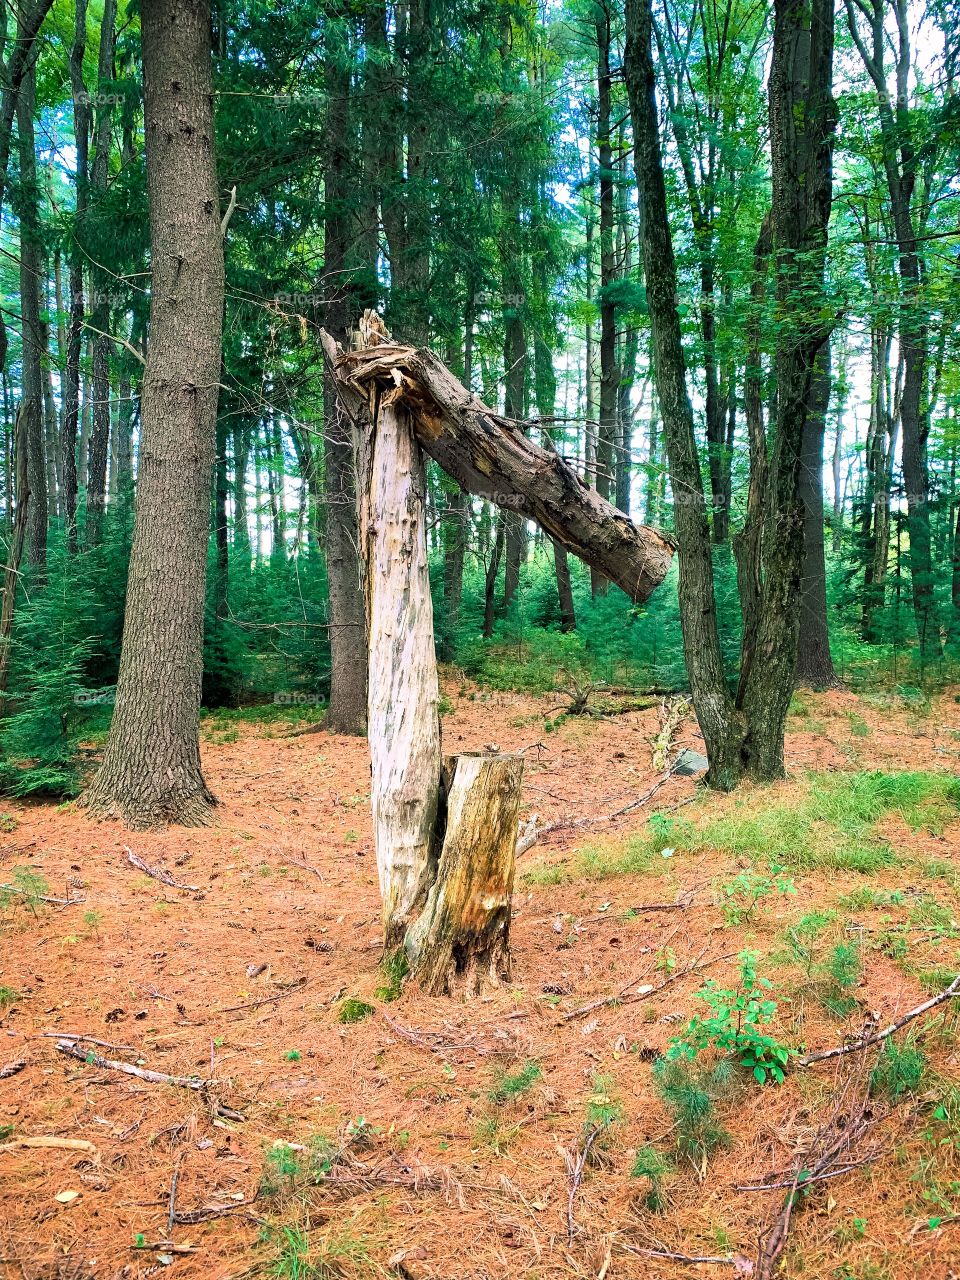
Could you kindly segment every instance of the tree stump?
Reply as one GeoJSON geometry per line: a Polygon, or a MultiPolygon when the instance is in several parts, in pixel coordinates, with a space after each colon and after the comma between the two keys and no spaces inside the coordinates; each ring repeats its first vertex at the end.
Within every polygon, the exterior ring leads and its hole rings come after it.
{"type": "Polygon", "coordinates": [[[442,829],[442,845],[434,881],[419,919],[408,931],[406,945],[411,967],[427,994],[447,995],[455,984],[463,984],[467,994],[475,994],[487,983],[495,985],[510,975],[509,935],[523,766],[523,757],[511,755],[460,755],[444,759],[437,843],[442,829]]]}

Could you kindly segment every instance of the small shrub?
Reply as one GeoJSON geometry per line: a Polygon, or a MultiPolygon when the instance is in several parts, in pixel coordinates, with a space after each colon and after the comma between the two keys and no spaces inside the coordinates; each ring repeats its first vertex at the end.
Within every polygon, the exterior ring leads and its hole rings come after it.
{"type": "Polygon", "coordinates": [[[926,1069],[926,1057],[912,1037],[908,1037],[901,1047],[891,1039],[886,1040],[884,1049],[871,1077],[871,1090],[875,1093],[882,1093],[896,1103],[904,1094],[915,1094],[922,1085],[926,1069]]]}
{"type": "Polygon", "coordinates": [[[495,1103],[502,1104],[512,1100],[526,1092],[542,1079],[542,1070],[537,1062],[530,1060],[516,1073],[502,1075],[488,1095],[490,1100],[495,1103]]]}
{"type": "Polygon", "coordinates": [[[649,1181],[650,1186],[645,1198],[646,1207],[655,1212],[661,1212],[666,1205],[662,1187],[664,1178],[672,1171],[672,1164],[650,1144],[646,1144],[638,1150],[630,1175],[635,1178],[644,1178],[649,1181]]]}
{"type": "Polygon", "coordinates": [[[760,1028],[771,1021],[777,1009],[777,1002],[766,995],[772,986],[771,980],[757,976],[757,952],[745,951],[740,954],[740,979],[736,989],[723,989],[712,979],[706,983],[697,996],[709,1006],[710,1015],[691,1019],[683,1036],[673,1038],[665,1056],[672,1061],[685,1058],[691,1061],[704,1049],[710,1047],[731,1056],[751,1072],[760,1085],[770,1081],[783,1083],[790,1055],[789,1049],[760,1028]]]}
{"type": "Polygon", "coordinates": [[[688,1061],[660,1059],[654,1069],[653,1080],[658,1094],[670,1113],[675,1127],[677,1149],[703,1177],[709,1157],[716,1151],[729,1145],[729,1136],[716,1117],[716,1101],[730,1090],[731,1076],[728,1062],[717,1063],[712,1069],[694,1068],[688,1061]]]}
{"type": "Polygon", "coordinates": [[[765,875],[748,868],[722,886],[724,900],[724,915],[728,924],[739,924],[751,921],[758,904],[775,891],[781,894],[797,894],[793,879],[782,875],[783,868],[773,862],[769,866],[769,875],[765,875]]]}

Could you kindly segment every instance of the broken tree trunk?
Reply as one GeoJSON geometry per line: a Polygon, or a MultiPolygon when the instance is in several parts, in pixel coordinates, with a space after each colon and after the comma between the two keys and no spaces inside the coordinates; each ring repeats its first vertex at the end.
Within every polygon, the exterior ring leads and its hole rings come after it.
{"type": "Polygon", "coordinates": [[[432,352],[394,343],[375,314],[367,312],[362,323],[363,337],[361,347],[344,354],[329,333],[321,333],[325,352],[343,406],[362,432],[368,432],[385,393],[405,408],[420,447],[468,492],[480,496],[539,524],[554,541],[617,584],[636,602],[645,601],[669,571],[674,546],[664,532],[636,524],[584,484],[565,459],[540,447],[524,435],[516,423],[493,412],[463,386],[432,352]]]}
{"type": "Polygon", "coordinates": [[[425,525],[425,479],[423,461],[407,409],[396,395],[387,394],[367,418],[359,442],[359,519],[369,642],[368,729],[372,771],[371,794],[379,881],[383,904],[385,951],[397,948],[431,884],[441,760],[438,702],[439,694],[425,525]]]}
{"type": "Polygon", "coordinates": [[[456,981],[462,981],[468,994],[476,994],[487,984],[496,985],[510,974],[509,932],[524,758],[516,755],[460,755],[444,760],[440,824],[446,823],[435,879],[422,914],[407,935],[407,953],[413,970],[429,995],[448,995],[456,981]]]}

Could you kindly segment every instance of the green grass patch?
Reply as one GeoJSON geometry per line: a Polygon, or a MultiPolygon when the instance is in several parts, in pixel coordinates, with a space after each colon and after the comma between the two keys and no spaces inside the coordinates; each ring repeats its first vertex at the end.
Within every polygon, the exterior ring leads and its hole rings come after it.
{"type": "Polygon", "coordinates": [[[576,865],[551,883],[577,876],[589,879],[648,873],[659,867],[659,858],[682,853],[720,852],[766,865],[772,856],[780,867],[791,870],[821,869],[873,874],[896,863],[896,852],[876,828],[881,819],[897,814],[912,830],[925,829],[937,835],[960,815],[960,780],[944,774],[911,771],[901,772],[814,773],[797,782],[788,799],[778,791],[754,792],[734,804],[707,796],[697,814],[688,818],[652,814],[645,833],[613,845],[589,846],[580,851],[576,865]]]}
{"type": "Polygon", "coordinates": [[[503,1104],[513,1100],[530,1090],[534,1085],[542,1079],[542,1070],[537,1062],[530,1060],[518,1071],[511,1074],[501,1074],[488,1095],[491,1101],[498,1104],[503,1104]]]}
{"type": "Polygon", "coordinates": [[[337,1020],[343,1024],[353,1024],[362,1021],[375,1013],[375,1007],[364,1001],[354,997],[347,997],[341,1001],[338,1009],[337,1020]]]}

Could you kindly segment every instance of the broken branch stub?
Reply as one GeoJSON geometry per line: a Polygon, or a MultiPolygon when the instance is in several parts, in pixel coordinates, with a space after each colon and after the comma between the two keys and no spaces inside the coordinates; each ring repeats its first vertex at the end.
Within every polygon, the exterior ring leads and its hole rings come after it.
{"type": "Polygon", "coordinates": [[[361,322],[359,347],[344,353],[329,334],[322,332],[324,351],[343,406],[363,435],[363,422],[377,416],[379,399],[387,393],[407,409],[419,444],[465,491],[488,499],[539,524],[554,541],[617,584],[636,602],[644,602],[668,574],[674,545],[663,531],[635,523],[588,487],[562,457],[535,444],[512,421],[495,413],[462,385],[433,352],[394,343],[375,314],[368,311],[361,322]]]}

